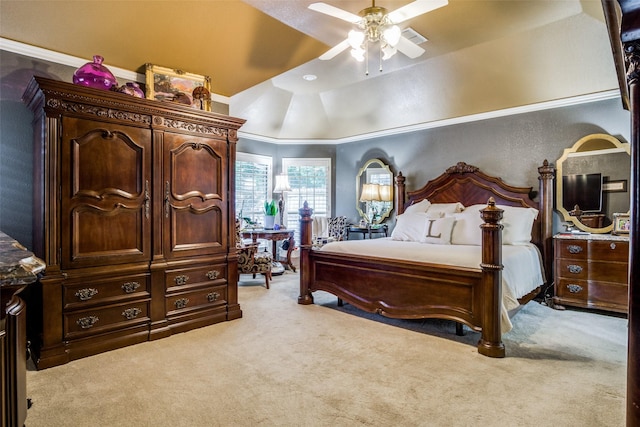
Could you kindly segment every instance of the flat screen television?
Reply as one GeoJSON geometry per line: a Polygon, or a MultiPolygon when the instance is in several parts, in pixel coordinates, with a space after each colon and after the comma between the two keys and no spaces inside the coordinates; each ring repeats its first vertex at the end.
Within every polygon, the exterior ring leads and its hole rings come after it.
{"type": "Polygon", "coordinates": [[[591,173],[589,174],[582,174],[566,175],[562,177],[563,183],[562,192],[563,190],[563,207],[569,212],[573,210],[577,204],[582,212],[600,212],[602,209],[602,194],[603,178],[601,173],[591,173]]]}

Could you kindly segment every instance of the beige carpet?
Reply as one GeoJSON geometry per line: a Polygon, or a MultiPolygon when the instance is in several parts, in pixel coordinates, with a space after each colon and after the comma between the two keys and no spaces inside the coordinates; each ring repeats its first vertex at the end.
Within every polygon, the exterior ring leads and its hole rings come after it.
{"type": "Polygon", "coordinates": [[[71,362],[62,366],[28,373],[28,395],[34,400],[27,419],[27,427],[82,426],[527,426],[623,426],[625,410],[627,319],[571,310],[555,311],[532,301],[514,317],[514,330],[504,336],[507,359],[490,359],[475,352],[478,334],[468,331],[464,337],[455,337],[453,324],[442,320],[374,322],[349,305],[339,310],[332,295],[319,293],[314,306],[298,306],[298,274],[288,273],[274,279],[270,291],[261,286],[262,280],[242,282],[239,293],[244,318],[71,362]]]}

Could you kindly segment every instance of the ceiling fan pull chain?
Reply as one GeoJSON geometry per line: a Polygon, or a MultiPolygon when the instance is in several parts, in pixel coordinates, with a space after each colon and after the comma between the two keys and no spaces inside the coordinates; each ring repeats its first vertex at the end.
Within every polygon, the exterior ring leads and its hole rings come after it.
{"type": "Polygon", "coordinates": [[[366,40],[365,43],[365,75],[369,76],[369,57],[368,40],[366,40]]]}
{"type": "Polygon", "coordinates": [[[382,44],[380,41],[379,46],[379,71],[382,72],[383,70],[382,64],[383,58],[382,60],[383,54],[382,48],[382,44]]]}

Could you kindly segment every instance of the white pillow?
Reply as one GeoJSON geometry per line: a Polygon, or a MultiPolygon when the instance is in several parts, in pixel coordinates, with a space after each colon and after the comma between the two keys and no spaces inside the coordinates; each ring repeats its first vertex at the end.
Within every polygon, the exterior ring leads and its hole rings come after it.
{"type": "Polygon", "coordinates": [[[396,217],[396,224],[392,232],[391,237],[393,240],[406,241],[419,241],[425,230],[425,225],[427,221],[431,216],[424,212],[408,213],[406,212],[396,217]]]}
{"type": "Polygon", "coordinates": [[[425,225],[420,241],[422,243],[439,244],[443,244],[447,245],[451,244],[451,233],[456,219],[452,217],[445,217],[441,218],[426,218],[425,225]]]}
{"type": "Polygon", "coordinates": [[[451,214],[461,212],[466,208],[459,202],[454,203],[432,203],[427,212],[431,214],[441,213],[444,214],[451,214]]]}
{"type": "Polygon", "coordinates": [[[521,245],[529,243],[532,237],[532,229],[534,222],[538,215],[538,209],[527,207],[518,207],[502,205],[495,205],[499,208],[504,210],[502,222],[504,227],[502,240],[504,245],[521,245]]]}
{"type": "Polygon", "coordinates": [[[417,203],[415,203],[409,206],[405,209],[405,213],[408,213],[427,212],[431,204],[427,199],[423,199],[423,200],[417,203]]]}
{"type": "Polygon", "coordinates": [[[480,246],[482,243],[482,232],[480,227],[484,222],[478,209],[476,209],[474,204],[474,207],[467,208],[465,211],[449,215],[455,219],[455,223],[453,227],[451,239],[451,244],[456,245],[473,245],[480,246]]]}

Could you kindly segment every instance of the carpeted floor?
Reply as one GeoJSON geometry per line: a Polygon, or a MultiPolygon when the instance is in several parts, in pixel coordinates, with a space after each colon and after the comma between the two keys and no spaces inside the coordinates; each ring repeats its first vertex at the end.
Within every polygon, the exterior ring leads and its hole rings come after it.
{"type": "Polygon", "coordinates": [[[348,304],[338,309],[335,297],[317,292],[315,306],[298,306],[298,275],[290,272],[274,278],[270,291],[263,288],[261,279],[243,281],[238,291],[244,318],[86,358],[45,370],[28,372],[28,394],[33,400],[26,427],[83,426],[462,426],[623,426],[625,412],[627,319],[575,310],[556,311],[531,301],[513,318],[514,329],[503,337],[508,357],[494,360],[478,354],[475,347],[479,334],[468,331],[464,337],[455,336],[453,323],[439,320],[409,321],[388,320],[361,312],[348,304]]]}

